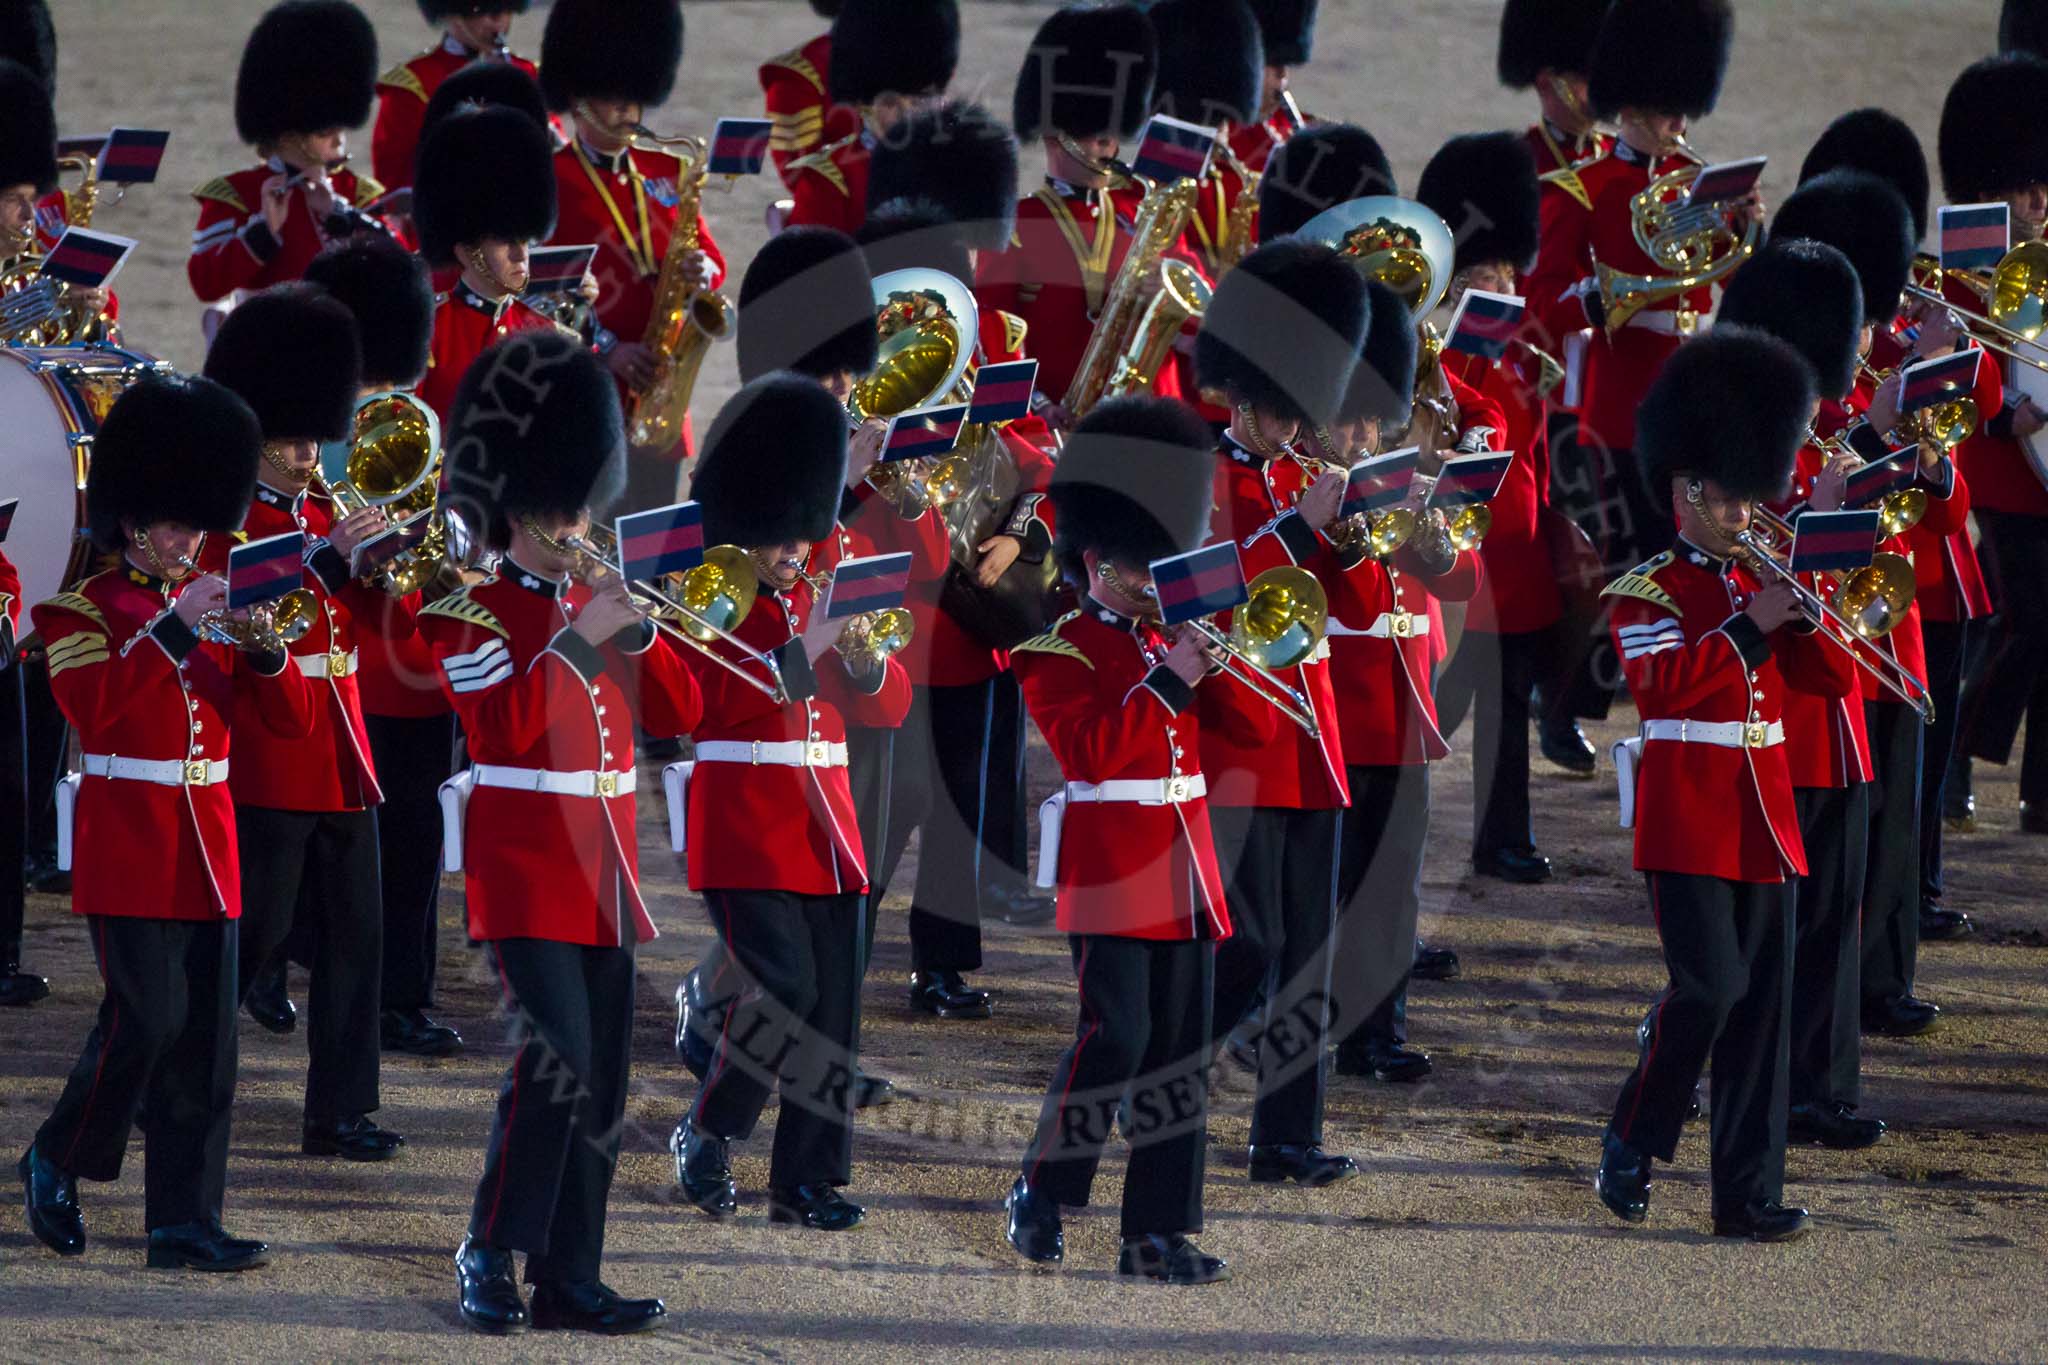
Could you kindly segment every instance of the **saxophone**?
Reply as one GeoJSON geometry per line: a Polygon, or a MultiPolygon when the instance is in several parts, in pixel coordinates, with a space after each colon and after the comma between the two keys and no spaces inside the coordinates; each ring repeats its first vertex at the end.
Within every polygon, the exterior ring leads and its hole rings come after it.
{"type": "Polygon", "coordinates": [[[1191,220],[1199,189],[1198,183],[1185,178],[1169,186],[1149,186],[1133,230],[1133,240],[1101,310],[1096,327],[1062,405],[1076,421],[1103,400],[1151,386],[1185,322],[1203,316],[1212,292],[1197,270],[1182,261],[1165,259],[1165,253],[1182,238],[1191,220]]]}
{"type": "Polygon", "coordinates": [[[731,336],[735,309],[726,295],[693,285],[683,277],[683,264],[700,249],[699,213],[709,165],[708,150],[702,139],[660,138],[661,148],[684,147],[690,152],[678,177],[676,223],[656,284],[653,308],[643,343],[656,356],[657,370],[649,384],[631,392],[626,426],[632,446],[667,452],[679,442],[702,364],[710,346],[731,336]]]}
{"type": "Polygon", "coordinates": [[[1218,275],[1238,265],[1257,244],[1255,224],[1259,208],[1259,191],[1263,174],[1251,170],[1231,150],[1226,139],[1219,138],[1217,144],[1218,153],[1240,180],[1242,188],[1228,210],[1224,235],[1215,252],[1218,275]]]}

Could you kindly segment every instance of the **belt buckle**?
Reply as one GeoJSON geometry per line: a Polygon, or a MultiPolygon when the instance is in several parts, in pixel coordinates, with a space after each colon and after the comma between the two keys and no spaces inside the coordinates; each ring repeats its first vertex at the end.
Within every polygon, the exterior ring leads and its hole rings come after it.
{"type": "Polygon", "coordinates": [[[1754,749],[1766,747],[1769,727],[1763,722],[1749,722],[1744,725],[1744,747],[1754,749]]]}
{"type": "Polygon", "coordinates": [[[211,765],[207,760],[187,760],[182,766],[182,774],[185,785],[194,786],[208,786],[211,781],[211,765]]]}
{"type": "Polygon", "coordinates": [[[811,742],[806,744],[804,752],[806,766],[817,767],[830,767],[830,745],[825,742],[811,742]]]}
{"type": "Polygon", "coordinates": [[[1167,804],[1182,804],[1191,799],[1191,780],[1186,776],[1176,776],[1166,779],[1165,792],[1167,804]]]}
{"type": "Polygon", "coordinates": [[[327,675],[331,679],[347,677],[348,661],[348,655],[338,650],[329,650],[326,656],[326,663],[327,675]]]}
{"type": "Polygon", "coordinates": [[[1695,309],[1680,309],[1674,313],[1674,324],[1678,337],[1692,337],[1697,329],[1699,314],[1695,309]]]}
{"type": "Polygon", "coordinates": [[[1413,634],[1413,618],[1410,614],[1403,612],[1391,613],[1390,624],[1390,629],[1392,636],[1398,639],[1407,639],[1413,634]]]}
{"type": "Polygon", "coordinates": [[[607,771],[601,771],[596,774],[596,793],[599,797],[608,798],[616,797],[619,793],[619,785],[618,774],[607,771]]]}

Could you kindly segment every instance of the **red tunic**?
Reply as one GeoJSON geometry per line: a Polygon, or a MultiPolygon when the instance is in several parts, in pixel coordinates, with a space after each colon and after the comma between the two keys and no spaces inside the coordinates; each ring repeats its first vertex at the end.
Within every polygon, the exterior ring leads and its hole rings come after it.
{"type": "Polygon", "coordinates": [[[787,217],[788,225],[824,226],[854,236],[865,222],[867,210],[867,188],[873,139],[858,125],[853,130],[790,162],[785,174],[793,195],[793,206],[787,217]]]}
{"type": "Polygon", "coordinates": [[[1485,584],[1471,600],[1465,629],[1491,633],[1526,633],[1550,627],[1562,615],[1562,604],[1548,546],[1539,529],[1539,514],[1549,503],[1550,467],[1545,404],[1535,388],[1541,372],[1535,357],[1524,347],[1516,344],[1502,360],[1490,363],[1478,357],[1446,352],[1442,360],[1454,381],[1471,386],[1505,425],[1495,446],[1514,451],[1516,458],[1491,505],[1492,525],[1478,552],[1485,567],[1485,584]]]}
{"type": "MultiPolygon", "coordinates": [[[[378,105],[372,140],[372,170],[378,180],[391,190],[412,186],[415,156],[426,106],[444,80],[476,60],[491,60],[462,45],[452,37],[444,37],[440,43],[385,72],[376,82],[378,105]]],[[[510,54],[505,60],[537,80],[538,68],[530,59],[510,54]]]]}
{"type": "Polygon", "coordinates": [[[1298,125],[1281,109],[1260,122],[1231,128],[1227,136],[1228,145],[1235,156],[1252,172],[1262,174],[1274,152],[1298,130],[1298,125]]]}
{"type": "Polygon", "coordinates": [[[552,328],[555,323],[513,295],[494,301],[482,297],[458,278],[451,290],[437,300],[428,368],[417,393],[446,425],[462,379],[477,356],[512,333],[552,328]]]}
{"type": "MultiPolygon", "coordinates": [[[[300,279],[307,265],[331,242],[324,225],[315,222],[302,187],[291,190],[289,213],[281,237],[272,234],[261,213],[262,185],[274,176],[291,173],[283,161],[273,158],[268,163],[209,181],[192,192],[200,207],[187,274],[195,295],[203,302],[216,302],[239,290],[255,290],[300,279]]],[[[382,196],[384,189],[377,181],[343,168],[330,176],[336,200],[361,208],[382,196]]]]}
{"type": "Polygon", "coordinates": [[[1429,575],[1413,550],[1405,549],[1386,562],[1367,558],[1341,576],[1330,602],[1330,664],[1342,734],[1343,759],[1348,766],[1390,766],[1418,764],[1444,758],[1450,750],[1439,729],[1432,682],[1441,616],[1431,609],[1434,601],[1470,601],[1480,589],[1484,575],[1476,552],[1461,552],[1443,574],[1429,575]]]}
{"type": "Polygon", "coordinates": [[[1567,366],[1568,382],[1551,400],[1561,411],[1574,409],[1585,349],[1592,339],[1585,310],[1576,289],[1585,274],[1592,199],[1583,175],[1610,155],[1614,140],[1603,135],[1586,143],[1567,146],[1549,137],[1540,122],[1525,133],[1542,180],[1539,195],[1539,247],[1537,260],[1522,280],[1530,339],[1567,366]],[[1570,166],[1562,163],[1559,153],[1572,158],[1570,166]]]}
{"type": "MultiPolygon", "coordinates": [[[[464,732],[472,763],[565,773],[632,773],[635,725],[654,736],[675,736],[697,727],[703,698],[669,642],[650,630],[591,647],[569,627],[591,594],[580,584],[559,584],[524,571],[508,558],[500,574],[443,598],[424,610],[419,621],[464,732]]],[[[634,791],[582,796],[478,784],[471,795],[465,824],[463,861],[470,937],[481,941],[529,937],[595,947],[647,941],[657,934],[638,887],[634,791]]]]}
{"type": "Polygon", "coordinates": [[[772,122],[770,153],[787,186],[794,189],[796,178],[789,163],[823,146],[858,132],[861,126],[858,111],[831,103],[828,92],[831,40],[829,31],[794,49],[771,58],[759,68],[758,78],[763,91],[767,115],[772,122]]]}
{"type": "MultiPolygon", "coordinates": [[[[1091,603],[1012,652],[1025,703],[1069,782],[1159,781],[1199,774],[1203,730],[1195,691],[1161,663],[1170,643],[1154,625],[1119,616],[1091,603]]],[[[1223,939],[1232,932],[1204,797],[1174,803],[1069,801],[1062,817],[1057,870],[1057,926],[1064,933],[1113,935],[1154,940],[1223,939]]],[[[1212,675],[1201,688],[1219,685],[1212,675]]]]}
{"type": "MultiPolygon", "coordinates": [[[[220,645],[198,643],[168,609],[162,584],[132,571],[108,571],[33,608],[34,625],[47,646],[52,693],[87,755],[177,763],[229,761],[231,732],[247,744],[257,732],[276,740],[302,739],[312,731],[316,701],[309,681],[289,665],[270,678],[257,675],[252,657],[220,645]]],[[[81,779],[75,812],[72,908],[78,914],[197,921],[239,917],[241,908],[235,812],[227,782],[182,786],[88,774],[81,779]]],[[[230,766],[230,782],[244,759],[238,755],[230,766]]]]}
{"type": "MultiPolygon", "coordinates": [[[[1787,690],[1783,698],[1785,733],[1784,751],[1793,788],[1840,788],[1871,780],[1873,775],[1859,673],[1838,679],[1839,689],[1830,693],[1787,690]]],[[[1814,480],[1824,465],[1824,455],[1810,442],[1799,450],[1791,495],[1774,509],[1783,512],[1808,501],[1814,480]]],[[[1808,575],[1807,585],[1831,598],[1835,590],[1831,577],[1808,575]]]]}
{"type": "MultiPolygon", "coordinates": [[[[1993,605],[1968,527],[1938,538],[1928,528],[1917,526],[1906,535],[1916,571],[1916,604],[1925,620],[1952,622],[1989,616],[1993,605]]],[[[1972,396],[1983,422],[2000,411],[2004,401],[2004,386],[1995,356],[1989,354],[1979,368],[1978,384],[1972,396]]],[[[1956,477],[1967,485],[1966,470],[1978,464],[1981,455],[1995,464],[2005,456],[1996,448],[2002,441],[1981,431],[1962,444],[1955,453],[1956,477]]],[[[1885,372],[1897,368],[1908,351],[1895,322],[1891,329],[1879,329],[1869,361],[1871,367],[1885,372]]],[[[1972,502],[1982,504],[1971,488],[1972,502]]]]}

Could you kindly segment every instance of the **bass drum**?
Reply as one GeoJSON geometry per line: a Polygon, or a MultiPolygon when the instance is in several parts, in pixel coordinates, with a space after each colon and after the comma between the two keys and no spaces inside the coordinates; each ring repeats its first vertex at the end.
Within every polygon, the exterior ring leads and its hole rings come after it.
{"type": "MultiPolygon", "coordinates": [[[[2048,370],[2016,360],[2007,360],[2005,366],[2005,385],[2044,410],[2048,410],[2048,370]]],[[[2048,428],[2032,436],[2020,438],[2020,444],[2033,473],[2044,486],[2048,486],[2048,428]]],[[[2015,342],[2015,349],[2042,365],[2048,365],[2048,347],[2033,343],[2015,342]]]]}
{"type": "Polygon", "coordinates": [[[0,465],[8,472],[0,487],[0,498],[18,498],[20,503],[3,549],[21,576],[23,608],[45,600],[77,582],[90,569],[94,554],[79,533],[84,523],[84,491],[93,440],[113,402],[145,373],[171,371],[169,363],[143,353],[102,344],[57,348],[0,347],[0,465]]]}

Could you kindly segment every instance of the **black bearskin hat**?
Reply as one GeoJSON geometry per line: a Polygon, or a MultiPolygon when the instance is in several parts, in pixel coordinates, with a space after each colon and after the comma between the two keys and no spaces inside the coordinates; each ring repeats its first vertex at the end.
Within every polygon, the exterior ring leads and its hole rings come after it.
{"type": "Polygon", "coordinates": [[[122,520],[141,526],[167,521],[214,533],[239,529],[253,497],[263,439],[256,416],[239,396],[220,384],[197,376],[148,374],[122,393],[112,406],[95,439],[86,492],[86,517],[89,536],[102,551],[117,552],[125,543],[122,520]]]}
{"type": "Polygon", "coordinates": [[[1453,234],[1456,246],[1454,270],[1461,271],[1475,264],[1505,261],[1521,272],[1534,262],[1538,249],[1540,184],[1532,154],[1522,136],[1507,131],[1460,135],[1448,140],[1428,162],[1417,185],[1415,198],[1442,218],[1453,234]]]}
{"type": "Polygon", "coordinates": [[[0,188],[31,184],[38,196],[53,190],[58,180],[55,146],[58,134],[49,91],[31,70],[11,60],[0,60],[0,188]]]}
{"type": "Polygon", "coordinates": [[[1805,238],[1827,243],[1846,255],[1862,283],[1864,317],[1885,326],[1897,314],[1910,272],[1915,246],[1910,213],[1904,202],[1886,181],[1865,172],[1844,169],[1828,172],[1804,183],[1780,206],[1770,226],[1770,241],[1805,238]]]}
{"type": "Polygon", "coordinates": [[[1776,336],[1732,325],[1688,341],[1671,357],[1639,406],[1636,446],[1653,503],[1666,506],[1668,479],[1677,474],[1712,480],[1734,497],[1758,501],[1782,496],[1790,483],[1798,449],[1804,443],[1817,394],[1814,374],[1796,349],[1776,336]]]}
{"type": "Polygon", "coordinates": [[[552,234],[556,219],[556,187],[549,136],[544,126],[511,108],[471,108],[449,114],[422,142],[417,153],[413,209],[422,254],[435,266],[454,265],[457,245],[492,238],[508,241],[540,242],[552,234]]]}
{"type": "Polygon", "coordinates": [[[54,98],[57,69],[57,41],[54,27],[45,0],[0,0],[0,57],[20,64],[30,70],[54,98]]]}
{"type": "Polygon", "coordinates": [[[2048,5],[2039,0],[2005,0],[2000,22],[1998,46],[2000,52],[2024,51],[2048,57],[2048,5]]]}
{"type": "Polygon", "coordinates": [[[422,117],[419,136],[422,140],[450,113],[463,106],[504,107],[515,109],[542,125],[547,125],[548,112],[538,84],[524,69],[507,62],[479,59],[456,71],[440,84],[429,99],[422,117]]]}
{"type": "Polygon", "coordinates": [[[1256,122],[1260,111],[1265,56],[1263,38],[1257,17],[1246,0],[1160,0],[1147,11],[1159,40],[1159,67],[1153,105],[1159,113],[1200,125],[1215,126],[1227,121],[1245,126],[1256,122]]]}
{"type": "Polygon", "coordinates": [[[2024,51],[1974,62],[1959,75],[1946,96],[1938,132],[1938,157],[1947,197],[1955,204],[1994,200],[2033,184],[2048,183],[2048,124],[2039,117],[2040,102],[2048,91],[2048,58],[2024,51]]]}
{"type": "Polygon", "coordinates": [[[503,549],[510,543],[513,520],[522,514],[572,515],[584,508],[603,509],[620,496],[625,480],[623,419],[615,383],[587,346],[559,331],[536,329],[511,335],[477,357],[463,377],[446,424],[444,507],[449,507],[492,548],[503,549]]]}
{"type": "Polygon", "coordinates": [[[974,248],[1003,251],[1010,241],[1018,198],[1019,152],[1015,136],[981,105],[958,99],[918,113],[890,130],[870,156],[866,203],[871,211],[895,199],[919,199],[937,204],[956,225],[961,236],[974,248]]]}
{"type": "Polygon", "coordinates": [[[550,109],[566,111],[578,100],[592,97],[628,100],[650,109],[665,102],[672,90],[684,52],[684,19],[679,0],[555,0],[546,22],[542,45],[540,85],[550,109]]]}
{"type": "Polygon", "coordinates": [[[960,23],[956,0],[845,0],[832,25],[828,93],[836,104],[864,106],[887,94],[920,95],[943,91],[952,81],[960,55],[960,23]]]}
{"type": "Polygon", "coordinates": [[[714,421],[691,480],[691,496],[702,505],[706,543],[734,544],[749,548],[825,539],[835,523],[844,489],[848,425],[844,408],[813,378],[777,371],[752,380],[726,402],[714,421]]]}
{"type": "Polygon", "coordinates": [[[282,0],[260,18],[243,49],[235,90],[235,124],[242,141],[256,147],[270,146],[287,135],[312,133],[332,128],[358,129],[370,119],[378,71],[376,34],[368,18],[348,0],[282,0]]]}
{"type": "Polygon", "coordinates": [[[1199,548],[1209,539],[1215,439],[1206,423],[1187,404],[1147,394],[1108,399],[1089,412],[1068,436],[1047,491],[1057,513],[1056,561],[1071,580],[1081,585],[1083,552],[1091,550],[1104,559],[1135,566],[1199,548]]]}
{"type": "Polygon", "coordinates": [[[1501,84],[1512,89],[1529,89],[1543,70],[1584,75],[1590,70],[1592,53],[1611,0],[1506,0],[1502,13],[1497,56],[1497,75],[1501,84]]]}
{"type": "Polygon", "coordinates": [[[1861,286],[1855,268],[1841,251],[1821,241],[1774,236],[1769,245],[1737,270],[1724,291],[1716,312],[1716,324],[1746,326],[1772,335],[1795,347],[1813,370],[1823,398],[1842,398],[1854,384],[1864,312],[1861,286]]]}
{"type": "Polygon", "coordinates": [[[1277,66],[1298,66],[1308,64],[1311,59],[1318,0],[1251,0],[1263,34],[1265,62],[1277,66]]]}
{"type": "Polygon", "coordinates": [[[930,269],[944,273],[971,287],[975,276],[973,257],[956,224],[942,208],[926,199],[897,199],[872,209],[854,237],[875,277],[903,269],[930,269]]]}
{"type": "Polygon", "coordinates": [[[1336,417],[1338,421],[1347,422],[1373,417],[1389,423],[1405,422],[1411,413],[1418,366],[1419,340],[1412,314],[1398,293],[1377,279],[1368,280],[1369,321],[1355,367],[1336,417]]]}
{"type": "Polygon", "coordinates": [[[1832,122],[1809,151],[1798,173],[1801,184],[1829,171],[1844,168],[1872,173],[1890,184],[1906,202],[1911,213],[1916,243],[1925,236],[1928,224],[1930,191],[1929,167],[1918,137],[1902,119],[1879,108],[1862,108],[1843,115],[1832,122]]]}
{"type": "Polygon", "coordinates": [[[417,0],[424,19],[430,23],[440,23],[451,17],[498,13],[523,13],[529,8],[529,0],[417,0]]]}
{"type": "Polygon", "coordinates": [[[206,358],[204,375],[234,390],[256,413],[266,440],[338,440],[349,433],[361,386],[361,357],[355,319],[346,306],[315,285],[297,282],[264,289],[236,307],[221,325],[206,358]]]}
{"type": "Polygon", "coordinates": [[[1013,128],[1022,141],[1059,133],[1080,138],[1112,133],[1127,141],[1139,132],[1149,112],[1158,68],[1158,41],[1148,17],[1132,3],[1103,6],[1073,5],[1055,12],[1041,24],[1020,70],[1013,99],[1013,128]]]}
{"type": "Polygon", "coordinates": [[[1197,338],[1195,360],[1200,383],[1277,414],[1312,423],[1331,421],[1342,401],[1369,318],[1364,277],[1329,246],[1292,239],[1266,243],[1249,254],[1217,287],[1197,338]]]}
{"type": "Polygon", "coordinates": [[[842,6],[843,0],[810,0],[811,9],[820,17],[829,20],[836,18],[842,6]]]}
{"type": "Polygon", "coordinates": [[[1735,22],[1730,0],[1614,0],[1594,48],[1588,73],[1590,102],[1598,116],[1611,119],[1627,106],[1697,118],[1713,112],[1729,61],[1735,22]]]}
{"type": "Polygon", "coordinates": [[[797,226],[770,238],[747,267],[738,294],[737,357],[742,382],[750,382],[776,371],[794,371],[816,380],[845,370],[863,376],[875,368],[878,345],[870,268],[852,239],[836,230],[819,226],[797,226]]]}
{"type": "Polygon", "coordinates": [[[362,382],[405,389],[418,381],[428,368],[436,302],[426,261],[386,237],[359,234],[323,252],[307,265],[304,280],[320,286],[347,308],[355,320],[362,356],[362,382]]]}
{"type": "Polygon", "coordinates": [[[1269,242],[1292,233],[1325,210],[1354,199],[1398,192],[1390,163],[1379,142],[1363,128],[1347,124],[1315,124],[1298,132],[1274,152],[1259,184],[1259,236],[1269,242]]]}

